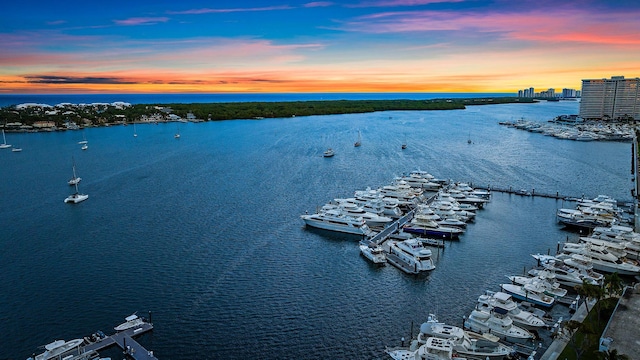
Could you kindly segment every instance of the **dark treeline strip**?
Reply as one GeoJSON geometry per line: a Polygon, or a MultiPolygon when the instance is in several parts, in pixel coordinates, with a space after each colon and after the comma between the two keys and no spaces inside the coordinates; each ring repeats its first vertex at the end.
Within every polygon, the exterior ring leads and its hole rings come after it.
{"type": "Polygon", "coordinates": [[[89,126],[103,125],[111,123],[140,121],[143,117],[160,114],[164,116],[172,113],[186,119],[188,113],[193,114],[197,119],[214,121],[223,120],[273,118],[284,118],[296,116],[325,115],[401,110],[409,111],[426,110],[446,110],[463,109],[467,106],[512,103],[530,103],[535,100],[528,98],[506,97],[493,97],[489,98],[431,99],[425,100],[338,100],[316,101],[268,102],[199,103],[183,104],[179,103],[169,104],[140,104],[122,109],[111,107],[97,109],[68,106],[54,115],[48,115],[40,108],[30,108],[18,110],[13,106],[0,109],[0,124],[16,122],[31,126],[35,121],[54,121],[58,127],[67,121],[71,121],[89,126]]]}

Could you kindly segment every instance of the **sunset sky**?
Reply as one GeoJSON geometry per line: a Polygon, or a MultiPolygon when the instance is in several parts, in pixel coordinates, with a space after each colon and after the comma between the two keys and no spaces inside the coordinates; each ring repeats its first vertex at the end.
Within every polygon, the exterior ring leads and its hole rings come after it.
{"type": "Polygon", "coordinates": [[[571,88],[580,89],[582,79],[603,78],[620,75],[631,78],[640,77],[640,1],[610,1],[412,0],[284,1],[166,1],[32,1],[4,2],[0,14],[0,94],[25,93],[120,93],[351,92],[514,92],[533,86],[537,90],[571,88]]]}

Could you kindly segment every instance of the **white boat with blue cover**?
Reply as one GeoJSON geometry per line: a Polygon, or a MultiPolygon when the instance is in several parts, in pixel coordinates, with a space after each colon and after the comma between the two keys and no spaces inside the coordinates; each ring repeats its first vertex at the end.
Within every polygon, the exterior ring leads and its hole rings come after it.
{"type": "Polygon", "coordinates": [[[517,304],[513,299],[511,295],[503,292],[495,292],[487,290],[485,293],[478,298],[479,308],[488,311],[494,310],[499,311],[506,311],[506,314],[513,320],[514,324],[528,330],[537,330],[548,326],[544,320],[530,312],[520,309],[517,304]]]}
{"type": "Polygon", "coordinates": [[[125,322],[115,327],[114,330],[118,332],[126,330],[135,327],[139,326],[144,324],[144,319],[141,318],[136,315],[137,314],[133,314],[125,318],[125,322]]]}

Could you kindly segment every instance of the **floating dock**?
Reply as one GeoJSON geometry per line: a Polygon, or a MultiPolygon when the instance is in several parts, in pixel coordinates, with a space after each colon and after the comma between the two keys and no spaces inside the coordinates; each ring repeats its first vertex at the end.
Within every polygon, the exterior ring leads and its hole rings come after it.
{"type": "Polygon", "coordinates": [[[89,344],[84,347],[84,351],[95,351],[97,352],[106,348],[116,345],[123,349],[124,353],[126,356],[135,360],[157,360],[152,351],[148,351],[141,345],[133,339],[134,336],[138,336],[149,331],[153,330],[153,324],[145,322],[141,325],[107,336],[89,344]]]}

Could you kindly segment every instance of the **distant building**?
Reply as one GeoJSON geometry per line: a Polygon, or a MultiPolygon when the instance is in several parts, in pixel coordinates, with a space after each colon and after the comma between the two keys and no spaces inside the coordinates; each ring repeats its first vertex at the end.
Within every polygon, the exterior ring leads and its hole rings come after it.
{"type": "Polygon", "coordinates": [[[626,79],[622,76],[612,76],[611,79],[594,79],[582,80],[581,101],[579,114],[583,119],[587,120],[614,119],[631,119],[640,120],[640,78],[626,79]]]}
{"type": "Polygon", "coordinates": [[[577,91],[574,89],[563,88],[562,91],[562,97],[565,98],[574,98],[578,97],[577,91]]]}

